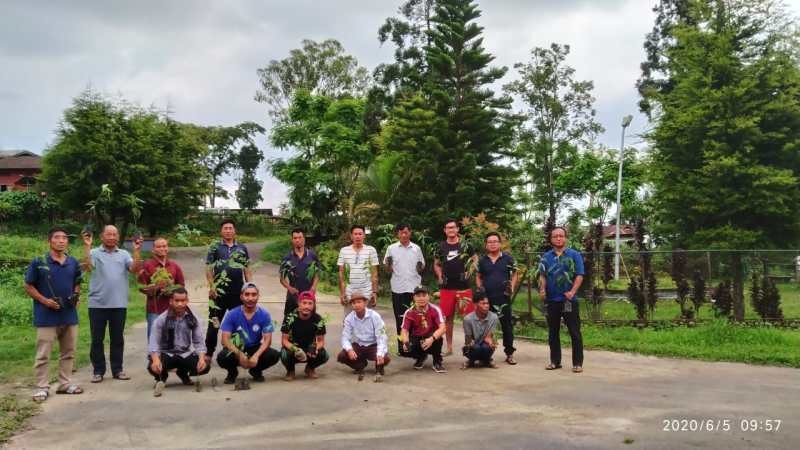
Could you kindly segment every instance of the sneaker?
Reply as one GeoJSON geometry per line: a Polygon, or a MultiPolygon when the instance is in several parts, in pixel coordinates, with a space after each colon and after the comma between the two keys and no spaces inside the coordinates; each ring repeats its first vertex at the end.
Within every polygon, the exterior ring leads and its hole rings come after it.
{"type": "Polygon", "coordinates": [[[223,382],[225,384],[233,384],[235,383],[237,378],[237,374],[231,374],[229,373],[225,378],[223,382]]]}
{"type": "Polygon", "coordinates": [[[357,370],[358,377],[358,381],[362,381],[364,378],[365,377],[364,370],[359,370],[358,372],[357,370]]]}
{"type": "Polygon", "coordinates": [[[257,382],[265,382],[265,378],[263,374],[263,372],[257,372],[250,370],[249,373],[251,375],[252,381],[257,382]]]}
{"type": "Polygon", "coordinates": [[[447,371],[443,365],[442,362],[434,362],[432,368],[433,366],[433,370],[438,373],[446,373],[447,371]]]}
{"type": "Polygon", "coordinates": [[[427,358],[427,355],[423,356],[423,357],[416,359],[415,364],[414,362],[413,368],[417,370],[421,370],[422,369],[427,358]]]}
{"type": "Polygon", "coordinates": [[[377,383],[381,383],[383,380],[383,374],[381,373],[377,373],[374,378],[374,382],[377,383]]]}
{"type": "Polygon", "coordinates": [[[154,397],[160,397],[162,394],[165,387],[165,383],[162,381],[157,381],[154,387],[154,391],[153,393],[154,397]]]}

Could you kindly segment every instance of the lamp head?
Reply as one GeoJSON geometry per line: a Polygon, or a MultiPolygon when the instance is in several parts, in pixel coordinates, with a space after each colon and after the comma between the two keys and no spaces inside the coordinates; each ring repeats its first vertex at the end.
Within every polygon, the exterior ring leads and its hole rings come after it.
{"type": "Polygon", "coordinates": [[[625,128],[629,126],[632,120],[632,115],[627,115],[623,117],[622,123],[622,127],[625,128]]]}

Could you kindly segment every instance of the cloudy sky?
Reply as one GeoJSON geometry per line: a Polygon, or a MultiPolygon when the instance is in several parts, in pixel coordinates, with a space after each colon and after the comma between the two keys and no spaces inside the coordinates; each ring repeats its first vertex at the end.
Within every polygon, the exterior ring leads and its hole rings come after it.
{"type": "MultiPolygon", "coordinates": [[[[265,106],[252,100],[258,85],[256,69],[285,56],[305,38],[317,40],[335,38],[368,69],[391,59],[392,48],[378,46],[377,30],[385,18],[395,14],[400,1],[378,0],[284,0],[216,1],[208,0],[70,1],[1,0],[0,35],[0,149],[27,149],[39,153],[50,144],[63,110],[86,86],[145,105],[169,106],[177,120],[209,125],[230,125],[253,120],[269,127],[265,106]]],[[[609,146],[618,147],[621,117],[634,113],[628,142],[635,144],[647,124],[636,110],[637,95],[634,86],[643,56],[642,43],[654,20],[651,8],[656,0],[480,0],[483,15],[479,22],[485,29],[485,47],[496,56],[496,64],[509,66],[528,59],[530,48],[556,42],[572,46],[569,64],[577,69],[577,78],[594,80],[597,116],[607,131],[598,140],[609,146]]],[[[276,207],[285,200],[285,188],[269,176],[264,166],[259,173],[265,182],[262,207],[276,207]]],[[[289,154],[269,147],[264,137],[259,143],[269,159],[289,154]]],[[[792,14],[800,13],[800,0],[787,1],[792,14]]],[[[504,82],[514,78],[512,69],[504,82]]]]}

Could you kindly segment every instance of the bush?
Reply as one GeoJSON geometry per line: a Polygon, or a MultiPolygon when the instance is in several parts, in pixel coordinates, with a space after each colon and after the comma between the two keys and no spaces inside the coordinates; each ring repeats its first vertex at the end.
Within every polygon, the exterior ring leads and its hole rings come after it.
{"type": "Polygon", "coordinates": [[[0,271],[0,298],[0,326],[15,325],[28,325],[32,324],[32,301],[24,292],[22,286],[22,275],[12,276],[10,271],[0,271]]]}
{"type": "Polygon", "coordinates": [[[55,204],[46,197],[31,191],[10,191],[0,193],[0,218],[5,222],[16,222],[35,223],[48,220],[51,214],[55,212],[55,204]]]}

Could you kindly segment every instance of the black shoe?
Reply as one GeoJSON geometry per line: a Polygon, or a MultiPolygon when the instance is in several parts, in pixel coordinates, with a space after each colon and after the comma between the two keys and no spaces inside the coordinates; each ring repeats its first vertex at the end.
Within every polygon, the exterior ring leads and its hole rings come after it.
{"type": "Polygon", "coordinates": [[[441,361],[437,362],[434,362],[433,365],[433,370],[438,373],[446,373],[447,371],[443,365],[441,361]]]}
{"type": "Polygon", "coordinates": [[[265,380],[265,376],[264,378],[263,374],[264,373],[251,371],[249,372],[254,382],[264,382],[265,380]]]}
{"type": "Polygon", "coordinates": [[[194,383],[188,374],[182,373],[178,373],[180,374],[177,374],[181,381],[183,385],[188,386],[194,385],[194,383]]]}
{"type": "Polygon", "coordinates": [[[413,366],[413,368],[417,370],[421,370],[423,368],[424,364],[427,359],[427,355],[422,356],[424,357],[417,358],[413,366]]]}
{"type": "Polygon", "coordinates": [[[225,384],[234,384],[236,381],[238,374],[233,374],[229,373],[225,378],[223,382],[225,384]]]}

